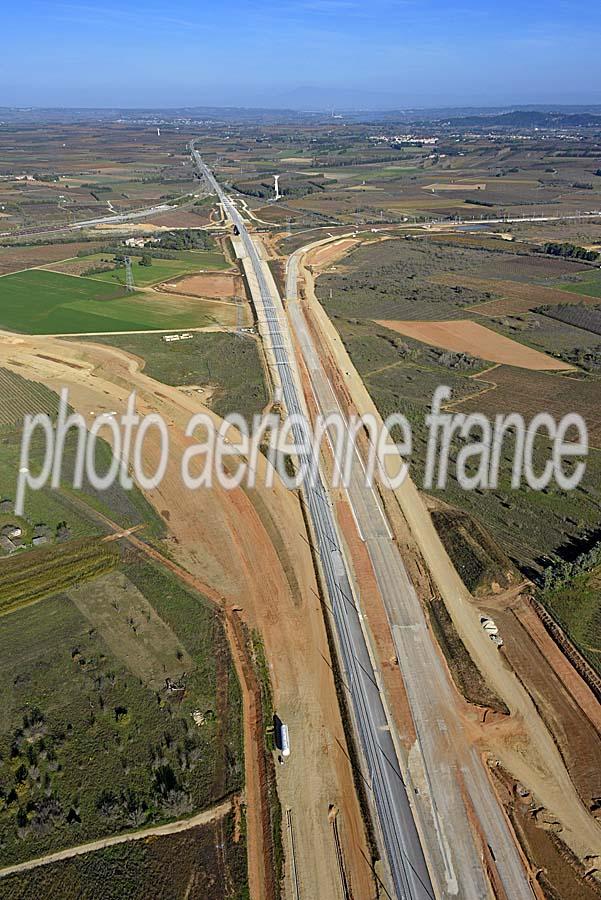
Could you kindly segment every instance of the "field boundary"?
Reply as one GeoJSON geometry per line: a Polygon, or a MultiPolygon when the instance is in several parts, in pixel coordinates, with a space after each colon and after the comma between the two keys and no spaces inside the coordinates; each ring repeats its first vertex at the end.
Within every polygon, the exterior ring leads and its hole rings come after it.
{"type": "Polygon", "coordinates": [[[537,615],[550,637],[593,693],[601,704],[601,678],[583,656],[560,624],[548,609],[533,597],[530,597],[530,605],[537,615]]]}

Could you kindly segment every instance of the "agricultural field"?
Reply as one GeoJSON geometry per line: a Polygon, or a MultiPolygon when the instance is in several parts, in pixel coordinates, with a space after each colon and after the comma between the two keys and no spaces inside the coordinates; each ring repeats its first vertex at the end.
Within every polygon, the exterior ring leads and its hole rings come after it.
{"type": "Polygon", "coordinates": [[[375,140],[368,128],[357,126],[334,133],[313,128],[307,133],[298,125],[293,136],[275,131],[257,146],[245,142],[242,133],[238,142],[220,142],[216,134],[207,140],[206,153],[210,162],[215,144],[215,167],[223,179],[239,186],[260,218],[277,224],[290,220],[306,227],[322,223],[334,224],[394,223],[460,215],[466,218],[507,214],[527,214],[534,207],[560,212],[588,206],[599,209],[600,185],[590,174],[596,163],[593,143],[583,158],[565,158],[563,148],[548,141],[530,140],[527,152],[523,143],[508,137],[501,153],[497,142],[484,137],[460,139],[440,128],[438,146],[399,146],[385,137],[375,140]],[[291,189],[275,204],[273,177],[276,173],[291,189]],[[276,146],[284,139],[290,144],[288,149],[280,152],[276,146]]]}
{"type": "Polygon", "coordinates": [[[594,219],[589,221],[580,219],[576,220],[529,223],[512,223],[512,233],[516,240],[526,239],[540,243],[548,241],[568,241],[580,246],[593,247],[599,244],[600,222],[594,219]]]}
{"type": "MultiPolygon", "coordinates": [[[[168,259],[153,258],[151,266],[142,266],[140,259],[132,256],[132,272],[136,286],[143,287],[175,279],[180,276],[202,270],[214,270],[227,269],[229,265],[221,253],[206,251],[186,251],[184,258],[168,259]]],[[[125,270],[122,266],[111,271],[92,275],[88,277],[111,284],[125,285],[125,270]]]]}
{"type": "Polygon", "coordinates": [[[190,900],[245,900],[248,896],[246,873],[246,843],[232,812],[217,821],[176,834],[125,843],[38,868],[31,872],[0,879],[0,900],[37,900],[41,897],[61,896],[65,900],[94,900],[100,896],[105,900],[179,900],[184,896],[190,900]]]}
{"type": "Polygon", "coordinates": [[[319,294],[332,314],[339,314],[347,319],[414,320],[465,318],[465,308],[488,299],[485,291],[465,289],[433,282],[433,275],[454,270],[473,272],[488,261],[489,254],[472,249],[431,245],[424,239],[408,237],[398,240],[384,240],[359,247],[336,266],[336,272],[321,275],[318,284],[319,294]],[[328,296],[332,290],[331,302],[328,296]]]}
{"type": "Polygon", "coordinates": [[[11,651],[0,659],[0,792],[0,834],[5,865],[111,834],[186,817],[240,790],[242,780],[241,698],[219,614],[203,598],[186,590],[169,573],[126,552],[116,573],[102,575],[91,582],[96,596],[90,599],[85,590],[64,584],[62,592],[0,617],[0,638],[11,651]],[[153,643],[159,633],[166,638],[164,645],[153,643]],[[134,640],[138,651],[132,660],[129,655],[134,640]]]}
{"type": "Polygon", "coordinates": [[[601,272],[589,270],[585,275],[581,275],[574,283],[563,286],[563,290],[571,292],[580,295],[596,297],[597,299],[601,298],[601,272]]]}
{"type": "MultiPolygon", "coordinates": [[[[359,123],[332,131],[332,123],[296,123],[290,127],[265,122],[259,131],[243,123],[211,124],[196,122],[191,131],[166,129],[159,138],[152,130],[132,123],[103,122],[101,131],[86,123],[56,126],[18,125],[0,138],[0,203],[4,206],[2,226],[10,231],[36,224],[60,224],[169,201],[185,204],[155,221],[185,228],[207,219],[212,205],[196,195],[200,191],[186,152],[186,141],[200,135],[206,160],[223,180],[241,189],[245,200],[262,220],[283,223],[289,219],[297,225],[391,223],[459,215],[472,216],[529,213],[534,208],[557,212],[599,207],[601,180],[592,176],[601,161],[596,145],[588,140],[570,156],[564,144],[532,135],[527,146],[508,135],[502,153],[494,138],[449,135],[444,127],[433,127],[438,134],[438,145],[399,145],[389,139],[398,125],[382,126],[382,137],[375,138],[373,128],[359,123]],[[274,203],[274,175],[280,175],[281,199],[274,203]]],[[[553,236],[553,228],[540,225],[538,231],[553,236]]],[[[584,235],[585,228],[574,223],[573,232],[584,235]]]]}
{"type": "Polygon", "coordinates": [[[544,305],[564,305],[571,302],[592,305],[599,301],[594,296],[581,295],[566,299],[567,286],[563,289],[544,286],[527,282],[513,281],[453,274],[439,276],[433,280],[439,283],[474,290],[479,290],[499,296],[499,299],[491,300],[473,307],[472,312],[489,317],[516,316],[544,305]]]}
{"type": "MultiPolygon", "coordinates": [[[[581,485],[575,491],[565,492],[553,485],[543,491],[532,491],[526,486],[517,491],[511,487],[511,473],[515,452],[515,441],[508,437],[502,453],[498,487],[488,490],[464,491],[456,481],[453,464],[460,446],[458,441],[452,442],[450,454],[450,473],[444,490],[431,489],[430,493],[442,502],[470,515],[482,525],[515,567],[529,577],[538,578],[541,571],[556,554],[570,557],[601,527],[601,452],[591,449],[588,454],[586,473],[581,485]]],[[[547,388],[552,399],[547,406],[543,396],[536,393],[537,383],[527,387],[524,370],[512,370],[513,386],[504,397],[492,390],[464,403],[455,403],[453,410],[459,412],[478,412],[494,419],[495,415],[522,411],[528,421],[543,408],[559,418],[563,408],[555,400],[552,384],[547,388]]],[[[413,425],[414,449],[411,464],[412,476],[418,485],[423,485],[426,436],[423,419],[428,410],[429,398],[409,401],[399,396],[395,409],[406,414],[413,425]]],[[[535,443],[535,470],[540,472],[550,453],[550,447],[542,438],[535,443]]],[[[381,412],[387,414],[393,410],[386,405],[389,395],[373,392],[368,378],[367,384],[381,412]]],[[[590,424],[592,434],[599,417],[596,409],[590,424]]],[[[535,376],[552,380],[559,377],[528,373],[528,378],[535,376]]],[[[573,400],[568,410],[579,409],[573,400]]],[[[453,383],[439,378],[437,384],[453,383]]]]}
{"type": "Polygon", "coordinates": [[[530,418],[539,410],[549,410],[558,418],[575,411],[583,416],[587,424],[591,446],[601,447],[601,410],[598,405],[601,386],[599,378],[576,378],[559,374],[525,372],[509,366],[500,366],[472,380],[478,391],[468,400],[459,404],[462,411],[471,412],[480,411],[489,416],[498,411],[507,412],[511,410],[521,413],[525,418],[530,418]]]}
{"type": "Polygon", "coordinates": [[[167,384],[197,389],[200,402],[209,406],[219,415],[224,416],[232,412],[240,412],[248,421],[263,409],[268,399],[265,387],[262,365],[257,343],[250,335],[241,338],[233,334],[219,333],[196,333],[190,340],[168,343],[161,340],[161,335],[122,335],[95,339],[101,342],[116,346],[145,360],[145,372],[152,377],[167,384]]]}
{"type": "Polygon", "coordinates": [[[128,295],[122,284],[113,284],[90,278],[77,278],[37,269],[5,276],[0,279],[0,328],[34,334],[58,334],[142,330],[170,328],[202,327],[210,322],[204,305],[172,298],[168,294],[160,295],[137,292],[128,295]]]}
{"type": "MultiPolygon", "coordinates": [[[[62,474],[64,486],[55,491],[48,487],[26,493],[24,508],[24,539],[29,539],[32,527],[43,524],[45,533],[51,540],[84,538],[104,533],[105,527],[95,514],[96,509],[124,527],[129,527],[144,523],[146,536],[159,540],[164,534],[164,523],[137,488],[127,492],[117,484],[101,493],[84,479],[81,491],[70,490],[66,485],[72,484],[76,457],[77,441],[75,432],[70,432],[65,443],[62,474]]],[[[0,496],[2,515],[8,525],[14,521],[14,505],[19,467],[22,426],[24,415],[43,411],[54,418],[58,409],[58,396],[43,385],[29,381],[9,370],[0,368],[0,496]]],[[[30,451],[30,465],[33,471],[41,467],[45,452],[45,442],[37,432],[32,439],[30,451]]],[[[96,445],[96,471],[106,471],[112,455],[109,445],[100,439],[96,445]]]]}
{"type": "Polygon", "coordinates": [[[576,327],[594,334],[601,335],[601,306],[589,307],[580,304],[576,305],[558,305],[554,307],[548,307],[538,308],[536,311],[556,320],[576,327]]]}
{"type": "MultiPolygon", "coordinates": [[[[519,291],[551,290],[563,298],[564,292],[557,289],[559,267],[565,269],[566,261],[518,255],[510,242],[504,251],[419,238],[382,241],[361,246],[317,280],[317,295],[337,328],[354,363],[383,416],[400,410],[413,424],[414,446],[411,469],[418,486],[423,483],[426,437],[424,421],[435,387],[449,385],[455,412],[481,412],[491,418],[500,413],[521,412],[528,420],[543,409],[558,418],[568,412],[580,412],[588,425],[591,447],[601,447],[596,358],[599,336],[531,312],[483,318],[480,305],[492,299],[495,278],[519,291]],[[454,346],[428,338],[439,347],[415,341],[416,330],[442,327],[455,332],[465,319],[469,328],[486,323],[492,334],[511,337],[515,351],[526,352],[530,347],[544,354],[551,368],[560,369],[589,360],[588,366],[570,376],[516,368],[516,362],[491,368],[483,340],[454,346]],[[402,334],[382,325],[393,321],[402,334]]],[[[601,526],[601,453],[594,449],[589,454],[585,479],[576,491],[566,494],[553,487],[544,492],[511,489],[510,476],[514,448],[510,440],[503,455],[503,473],[497,490],[466,492],[451,477],[444,492],[431,491],[435,497],[480,521],[515,567],[535,577],[554,554],[569,554],[601,526]]],[[[541,461],[548,449],[541,440],[535,452],[541,461]]],[[[574,279],[573,269],[559,277],[574,279]]],[[[454,446],[450,457],[454,459],[458,448],[454,446]]]]}
{"type": "Polygon", "coordinates": [[[82,250],[86,251],[101,247],[101,241],[76,241],[70,242],[63,241],[50,244],[36,243],[29,246],[6,246],[0,247],[0,275],[3,275],[35,267],[51,265],[61,260],[69,259],[76,256],[82,250]]]}
{"type": "Polygon", "coordinates": [[[377,324],[427,344],[456,353],[465,354],[499,364],[506,364],[531,370],[555,370],[569,368],[566,364],[522,345],[486,328],[480,324],[471,320],[455,319],[449,322],[406,322],[378,320],[377,324]]]}
{"type": "Polygon", "coordinates": [[[193,202],[192,193],[197,189],[185,147],[186,136],[169,132],[159,138],[154,131],[107,123],[100,132],[92,126],[80,124],[53,126],[23,126],[0,135],[0,202],[5,210],[0,224],[9,231],[43,225],[63,226],[72,222],[155,205],[180,198],[193,202]]]}
{"type": "MultiPolygon", "coordinates": [[[[541,246],[528,241],[500,240],[495,237],[495,233],[484,230],[476,234],[470,233],[429,235],[425,240],[449,247],[459,247],[480,251],[477,274],[482,278],[531,286],[536,285],[545,286],[559,284],[563,281],[577,280],[582,272],[590,272],[590,264],[577,260],[540,254],[541,246]],[[496,251],[485,256],[481,251],[496,251]]],[[[461,272],[463,267],[458,267],[456,271],[461,272]]]]}
{"type": "Polygon", "coordinates": [[[0,431],[5,432],[17,427],[22,422],[24,415],[29,414],[45,413],[51,415],[57,415],[59,399],[56,394],[45,386],[36,382],[29,381],[6,369],[0,369],[0,431]]]}
{"type": "MultiPolygon", "coordinates": [[[[20,458],[21,431],[24,416],[29,413],[46,413],[54,418],[58,409],[58,396],[42,385],[29,381],[8,370],[0,370],[0,491],[7,524],[15,518],[13,512],[20,458]]],[[[70,535],[75,538],[98,534],[98,526],[78,509],[73,509],[66,499],[56,492],[43,490],[28,493],[25,499],[24,524],[25,539],[29,538],[28,530],[33,523],[44,523],[52,534],[56,534],[61,523],[66,522],[70,535]]],[[[44,447],[40,440],[33,440],[30,458],[39,465],[43,459],[44,447]]]]}
{"type": "MultiPolygon", "coordinates": [[[[320,173],[314,175],[301,173],[286,173],[279,180],[279,194],[285,198],[293,198],[302,197],[325,189],[329,185],[324,175],[320,173]]],[[[260,177],[252,179],[233,181],[232,188],[242,194],[263,199],[273,199],[275,195],[275,182],[273,177],[260,177]]]]}
{"type": "Polygon", "coordinates": [[[246,300],[246,296],[243,279],[237,272],[223,272],[219,273],[203,272],[179,279],[175,282],[169,284],[169,291],[174,294],[217,299],[222,300],[246,300]]]}
{"type": "Polygon", "coordinates": [[[550,354],[569,363],[577,362],[581,352],[591,352],[599,343],[599,336],[542,314],[534,312],[517,316],[506,316],[489,320],[498,331],[533,348],[550,354]]]}
{"type": "MultiPolygon", "coordinates": [[[[534,578],[554,553],[572,555],[584,539],[599,528],[599,515],[601,460],[598,450],[590,450],[588,458],[586,475],[582,484],[575,492],[565,494],[553,487],[542,493],[526,490],[516,491],[510,488],[508,477],[502,478],[497,491],[462,492],[451,477],[445,491],[439,493],[440,499],[470,513],[485,526],[517,567],[534,578]]],[[[453,406],[456,411],[482,413],[491,419],[497,415],[517,411],[524,415],[526,421],[542,410],[548,410],[557,418],[569,412],[579,411],[585,418],[592,447],[599,447],[598,382],[521,370],[502,366],[469,380],[479,384],[479,390],[453,406]]],[[[418,484],[423,473],[420,458],[425,449],[419,435],[419,418],[416,429],[418,453],[416,472],[418,484]]],[[[504,472],[508,473],[513,460],[514,444],[509,440],[503,459],[504,472]]],[[[549,450],[541,441],[536,453],[539,460],[548,457],[549,450]]],[[[457,451],[455,447],[451,454],[452,460],[457,451]]]]}
{"type": "Polygon", "coordinates": [[[97,577],[108,571],[116,565],[116,554],[111,545],[99,543],[97,539],[86,539],[65,542],[63,546],[43,547],[33,554],[17,554],[4,561],[0,575],[0,615],[6,614],[97,577]]]}
{"type": "Polygon", "coordinates": [[[601,674],[601,568],[598,567],[590,572],[579,574],[568,584],[557,588],[544,591],[541,596],[542,601],[574,641],[583,655],[596,670],[601,674]]]}
{"type": "MultiPolygon", "coordinates": [[[[133,276],[136,286],[143,287],[170,280],[186,274],[204,270],[222,270],[229,266],[221,253],[201,250],[190,250],[188,251],[174,251],[174,259],[164,259],[153,256],[151,265],[143,266],[139,255],[131,255],[133,276]]],[[[125,286],[125,270],[123,264],[117,265],[114,252],[106,251],[68,259],[44,266],[45,270],[63,274],[83,276],[125,286]]],[[[127,248],[123,247],[122,253],[127,252],[127,248]]],[[[151,257],[151,249],[148,253],[151,257]]]]}

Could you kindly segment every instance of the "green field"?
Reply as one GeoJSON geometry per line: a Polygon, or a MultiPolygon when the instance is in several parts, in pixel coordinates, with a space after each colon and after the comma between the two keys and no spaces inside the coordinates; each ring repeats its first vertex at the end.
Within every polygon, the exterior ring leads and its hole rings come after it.
{"type": "Polygon", "coordinates": [[[590,572],[579,574],[567,585],[543,592],[541,598],[544,604],[552,613],[596,670],[601,673],[601,566],[590,572]]]}
{"type": "Polygon", "coordinates": [[[573,293],[601,298],[601,272],[597,271],[590,271],[585,274],[580,276],[577,283],[557,285],[564,290],[573,293]]]}
{"type": "MultiPolygon", "coordinates": [[[[403,166],[394,166],[388,166],[384,168],[375,170],[376,177],[377,179],[384,178],[393,178],[406,176],[422,172],[424,170],[420,167],[411,165],[403,166]]],[[[371,180],[375,180],[373,176],[371,180]]]]}
{"type": "MultiPolygon", "coordinates": [[[[141,266],[138,258],[132,256],[132,271],[135,284],[141,287],[148,286],[173,279],[182,275],[205,270],[221,270],[228,269],[230,265],[220,252],[200,251],[183,251],[178,259],[163,259],[153,258],[152,266],[141,266]]],[[[88,276],[96,280],[123,286],[125,282],[125,269],[121,267],[110,271],[88,276]]],[[[91,267],[96,261],[96,257],[91,257],[91,267]]],[[[100,254],[98,259],[103,258],[100,254]]]]}
{"type": "MultiPolygon", "coordinates": [[[[126,491],[117,483],[104,491],[98,491],[85,479],[81,491],[71,491],[67,485],[72,484],[77,444],[76,435],[73,431],[67,438],[63,460],[63,486],[56,490],[48,486],[36,491],[28,490],[25,496],[24,517],[29,526],[44,522],[54,536],[61,522],[65,522],[72,539],[105,533],[106,527],[95,514],[96,509],[125,528],[144,523],[144,537],[160,540],[166,533],[163,521],[138,488],[126,491]]],[[[19,467],[21,434],[20,429],[5,435],[0,432],[0,492],[2,499],[15,500],[19,467]]],[[[45,451],[44,441],[34,438],[31,445],[30,459],[32,471],[37,471],[41,466],[45,451]]],[[[97,471],[107,471],[112,452],[108,444],[101,442],[97,445],[97,471]]],[[[14,521],[14,515],[10,513],[10,521],[14,521]]]]}
{"type": "Polygon", "coordinates": [[[89,278],[73,277],[43,270],[30,270],[0,278],[0,327],[19,332],[34,334],[59,334],[201,327],[210,322],[203,305],[179,301],[169,296],[138,292],[127,295],[123,286],[89,278]]]}
{"type": "Polygon", "coordinates": [[[16,554],[4,561],[0,574],[0,616],[5,614],[96,577],[110,570],[118,562],[115,547],[111,544],[100,543],[97,539],[85,539],[78,541],[67,541],[64,545],[46,547],[33,554],[22,553],[16,554]]]}

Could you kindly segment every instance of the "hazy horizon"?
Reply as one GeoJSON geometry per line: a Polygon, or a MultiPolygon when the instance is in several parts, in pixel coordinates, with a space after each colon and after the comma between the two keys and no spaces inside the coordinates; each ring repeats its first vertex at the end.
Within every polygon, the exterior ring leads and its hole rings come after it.
{"type": "Polygon", "coordinates": [[[451,4],[433,0],[374,0],[368,6],[355,0],[305,0],[275,4],[272,0],[262,0],[251,7],[235,0],[225,8],[200,7],[186,0],[166,9],[163,4],[132,2],[124,9],[112,0],[99,4],[27,1],[4,12],[4,33],[10,36],[3,49],[3,106],[158,108],[189,106],[312,109],[385,109],[566,104],[590,105],[601,102],[601,60],[598,51],[601,26],[581,0],[571,3],[510,0],[501,7],[490,0],[462,0],[451,4]]]}
{"type": "Polygon", "coordinates": [[[35,110],[108,112],[139,112],[154,113],[158,112],[173,113],[183,111],[212,110],[218,111],[241,110],[248,112],[292,112],[300,114],[317,114],[322,115],[344,113],[390,113],[408,114],[453,113],[459,115],[502,113],[515,111],[566,112],[590,112],[601,115],[601,103],[568,103],[556,102],[541,103],[511,102],[487,105],[479,104],[408,106],[402,107],[384,103],[372,106],[356,104],[338,105],[324,103],[323,105],[260,105],[238,103],[224,104],[207,103],[191,104],[180,104],[174,103],[157,106],[147,105],[128,105],[106,104],[102,105],[48,104],[26,104],[0,105],[0,110],[24,111],[35,110]]]}

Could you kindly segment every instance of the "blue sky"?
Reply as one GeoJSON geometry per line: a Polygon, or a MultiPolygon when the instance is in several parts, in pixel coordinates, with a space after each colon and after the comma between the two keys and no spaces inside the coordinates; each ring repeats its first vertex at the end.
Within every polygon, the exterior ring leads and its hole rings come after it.
{"type": "Polygon", "coordinates": [[[259,105],[265,106],[398,108],[455,105],[496,105],[525,103],[601,103],[601,17],[594,13],[594,5],[576,0],[504,0],[362,0],[259,0],[255,2],[129,2],[23,2],[6,4],[2,15],[2,46],[0,52],[0,105],[101,106],[259,105]]]}

